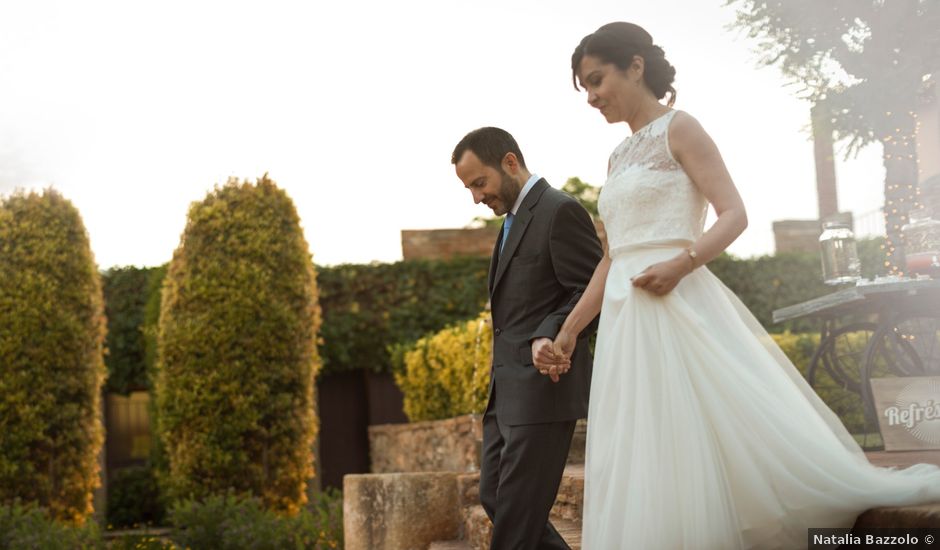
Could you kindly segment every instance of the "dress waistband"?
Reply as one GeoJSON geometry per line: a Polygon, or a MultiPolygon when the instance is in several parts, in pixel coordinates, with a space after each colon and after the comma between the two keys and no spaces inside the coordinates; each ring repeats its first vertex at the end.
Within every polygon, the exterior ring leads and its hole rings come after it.
{"type": "Polygon", "coordinates": [[[613,258],[627,253],[636,252],[644,250],[665,249],[683,249],[691,245],[692,241],[684,239],[668,239],[664,240],[649,241],[638,243],[634,243],[623,245],[610,249],[609,256],[613,258]]]}

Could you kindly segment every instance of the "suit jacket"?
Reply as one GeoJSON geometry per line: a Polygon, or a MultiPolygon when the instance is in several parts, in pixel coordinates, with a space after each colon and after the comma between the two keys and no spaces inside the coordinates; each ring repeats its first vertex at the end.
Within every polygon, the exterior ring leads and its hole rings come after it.
{"type": "Polygon", "coordinates": [[[519,207],[503,250],[500,255],[501,230],[494,249],[489,276],[489,285],[493,325],[493,361],[489,394],[491,400],[495,386],[497,413],[501,421],[511,425],[566,421],[586,417],[593,361],[588,344],[588,337],[596,328],[596,320],[579,337],[570,369],[556,384],[533,367],[531,341],[539,337],[555,338],[565,319],[584,292],[603,253],[590,215],[572,196],[551,187],[542,178],[530,190],[519,207]]]}

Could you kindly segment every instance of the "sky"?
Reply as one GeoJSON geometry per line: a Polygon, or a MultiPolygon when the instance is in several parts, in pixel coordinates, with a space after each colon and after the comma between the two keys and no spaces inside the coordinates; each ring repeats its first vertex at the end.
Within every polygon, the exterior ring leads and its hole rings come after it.
{"type": "MultiPolygon", "coordinates": [[[[735,13],[720,0],[596,1],[345,1],[106,1],[0,0],[0,196],[21,189],[56,188],[74,203],[83,217],[99,267],[158,265],[170,259],[184,228],[188,206],[231,177],[254,180],[267,172],[295,201],[315,262],[323,265],[401,260],[400,230],[466,227],[474,217],[492,214],[484,205],[475,205],[450,165],[451,150],[465,133],[480,126],[498,125],[516,136],[530,169],[559,189],[570,176],[602,185],[610,151],[631,132],[626,124],[609,125],[571,85],[570,55],[582,37],[603,24],[623,19],[646,27],[676,69],[677,108],[694,115],[715,140],[747,207],[750,226],[728,251],[742,257],[773,253],[772,221],[782,219],[814,219],[817,215],[813,150],[808,131],[810,106],[774,67],[760,68],[752,41],[727,26],[735,13]]],[[[883,201],[884,171],[879,147],[871,147],[846,162],[837,144],[837,173],[840,207],[858,215],[877,211],[883,201]]]]}

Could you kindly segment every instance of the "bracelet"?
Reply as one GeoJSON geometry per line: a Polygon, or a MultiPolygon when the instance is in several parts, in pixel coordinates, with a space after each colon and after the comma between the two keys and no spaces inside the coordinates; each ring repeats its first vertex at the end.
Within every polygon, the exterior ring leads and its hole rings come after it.
{"type": "Polygon", "coordinates": [[[685,251],[691,260],[692,262],[692,269],[694,270],[697,266],[696,267],[696,262],[698,255],[691,247],[687,247],[686,246],[685,251]]]}

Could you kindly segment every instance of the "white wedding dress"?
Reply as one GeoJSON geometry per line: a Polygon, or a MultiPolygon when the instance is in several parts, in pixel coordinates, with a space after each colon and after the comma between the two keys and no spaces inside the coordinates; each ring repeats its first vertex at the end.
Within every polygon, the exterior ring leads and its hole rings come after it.
{"type": "Polygon", "coordinates": [[[631,285],[630,278],[653,264],[673,257],[702,234],[708,202],[671,155],[667,131],[676,111],[670,111],[627,138],[612,154],[610,172],[598,202],[613,260],[606,284],[595,355],[588,421],[582,542],[586,550],[629,549],[652,550],[761,548],[806,548],[808,527],[851,527],[859,514],[872,507],[940,502],[940,468],[921,464],[901,471],[871,467],[858,445],[736,296],[703,266],[684,278],[674,290],[661,298],[631,285]]]}

